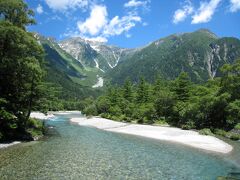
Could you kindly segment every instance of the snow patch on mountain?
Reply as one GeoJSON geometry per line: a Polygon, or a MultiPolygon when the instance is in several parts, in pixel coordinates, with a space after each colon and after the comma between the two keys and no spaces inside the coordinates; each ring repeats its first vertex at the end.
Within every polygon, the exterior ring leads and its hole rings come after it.
{"type": "Polygon", "coordinates": [[[110,68],[115,68],[108,62],[107,62],[110,68]]]}
{"type": "Polygon", "coordinates": [[[97,68],[103,72],[105,73],[105,71],[99,67],[99,65],[96,59],[94,59],[95,65],[96,63],[96,68],[97,68]]]}
{"type": "Polygon", "coordinates": [[[97,76],[98,80],[96,84],[91,87],[94,88],[103,87],[104,81],[104,79],[98,75],[97,76]]]}
{"type": "Polygon", "coordinates": [[[116,61],[114,65],[113,64],[113,68],[117,66],[121,57],[123,50],[124,49],[120,49],[120,51],[119,55],[116,55],[115,51],[111,51],[113,52],[113,55],[116,61]]]}
{"type": "Polygon", "coordinates": [[[101,51],[98,45],[91,45],[90,43],[90,47],[96,51],[99,52],[101,51]]]}

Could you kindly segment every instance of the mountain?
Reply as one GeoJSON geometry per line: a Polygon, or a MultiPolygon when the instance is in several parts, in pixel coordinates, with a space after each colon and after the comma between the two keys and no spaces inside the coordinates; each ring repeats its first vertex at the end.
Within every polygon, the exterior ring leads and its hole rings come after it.
{"type": "Polygon", "coordinates": [[[112,69],[118,65],[118,63],[125,60],[128,55],[130,57],[136,50],[134,49],[130,49],[120,48],[115,46],[107,45],[103,43],[95,41],[86,40],[79,37],[75,37],[73,38],[67,39],[60,42],[59,41],[59,46],[68,53],[72,55],[73,57],[83,64],[85,68],[89,67],[96,68],[103,72],[107,72],[108,70],[112,69]]]}
{"type": "Polygon", "coordinates": [[[153,81],[156,75],[160,75],[166,79],[174,79],[183,71],[188,72],[193,82],[202,82],[220,75],[219,68],[226,63],[233,63],[236,59],[240,57],[240,40],[236,38],[230,37],[219,38],[213,33],[206,29],[201,29],[191,33],[174,34],[150,43],[142,48],[128,49],[105,44],[100,42],[87,40],[79,37],[71,38],[58,42],[51,38],[48,38],[38,35],[38,39],[45,49],[47,61],[52,72],[61,72],[69,81],[82,87],[95,88],[102,87],[108,80],[112,83],[122,84],[128,76],[134,82],[138,81],[139,77],[144,76],[146,80],[153,81]]]}
{"type": "Polygon", "coordinates": [[[95,96],[99,93],[91,88],[92,87],[82,85],[79,81],[83,81],[87,78],[85,73],[84,66],[78,61],[59,47],[55,40],[51,38],[47,38],[36,33],[34,36],[42,46],[45,52],[45,56],[46,76],[46,81],[51,83],[55,86],[61,89],[61,92],[59,98],[62,99],[72,100],[73,99],[82,99],[91,95],[95,96]]]}
{"type": "Polygon", "coordinates": [[[156,75],[158,74],[167,79],[174,79],[183,71],[188,72],[192,80],[196,82],[202,82],[219,75],[219,68],[226,63],[233,63],[236,59],[240,57],[240,39],[230,37],[220,38],[208,30],[204,29],[199,30],[191,33],[175,34],[158,40],[153,42],[141,49],[135,52],[133,55],[123,62],[119,63],[114,70],[110,70],[107,74],[111,79],[113,83],[118,83],[122,84],[128,76],[133,81],[138,81],[139,76],[144,76],[149,81],[153,81],[156,75]]]}

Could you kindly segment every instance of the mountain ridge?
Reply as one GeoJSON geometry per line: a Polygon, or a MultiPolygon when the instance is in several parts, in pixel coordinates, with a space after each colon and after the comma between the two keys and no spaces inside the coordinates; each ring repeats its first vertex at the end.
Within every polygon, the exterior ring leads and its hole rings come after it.
{"type": "Polygon", "coordinates": [[[153,81],[154,77],[158,74],[167,79],[174,79],[183,71],[188,72],[192,80],[196,82],[202,82],[213,78],[217,75],[220,75],[219,68],[226,63],[233,63],[236,59],[240,57],[240,40],[236,38],[230,37],[219,38],[208,30],[202,29],[191,33],[175,34],[154,41],[136,53],[129,60],[124,63],[120,63],[118,67],[109,73],[113,83],[118,83],[122,84],[128,76],[133,81],[138,81],[140,76],[144,76],[149,81],[153,81]],[[219,51],[214,47],[221,46],[219,51]]]}
{"type": "Polygon", "coordinates": [[[79,73],[84,78],[78,77],[74,78],[78,83],[94,87],[100,77],[112,83],[122,84],[128,76],[133,82],[137,82],[140,76],[144,76],[149,81],[153,81],[154,77],[158,74],[167,79],[174,79],[183,71],[188,72],[192,80],[196,82],[202,82],[220,75],[219,68],[225,63],[233,63],[235,59],[240,57],[240,40],[233,37],[225,37],[219,38],[214,33],[207,29],[199,29],[199,30],[192,32],[172,34],[164,38],[160,38],[141,47],[128,49],[115,46],[100,42],[87,40],[80,37],[73,37],[57,42],[50,38],[49,41],[53,44],[52,48],[54,48],[61,54],[71,57],[72,62],[79,63],[75,67],[79,73]]]}

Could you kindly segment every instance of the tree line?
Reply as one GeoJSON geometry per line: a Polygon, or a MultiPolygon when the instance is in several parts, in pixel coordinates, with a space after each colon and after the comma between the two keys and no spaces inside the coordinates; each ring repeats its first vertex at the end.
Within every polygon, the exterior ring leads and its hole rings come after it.
{"type": "Polygon", "coordinates": [[[187,73],[183,72],[173,81],[168,81],[163,79],[159,76],[155,78],[155,83],[147,83],[142,76],[138,83],[132,83],[128,78],[122,86],[113,86],[109,87],[105,94],[99,97],[95,100],[89,98],[85,100],[85,107],[82,112],[88,116],[95,115],[99,115],[102,117],[120,121],[153,124],[161,124],[165,123],[185,129],[203,129],[201,132],[206,134],[213,133],[231,137],[233,139],[239,139],[239,134],[232,132],[225,132],[234,129],[239,133],[240,113],[240,59],[231,65],[229,64],[224,65],[221,69],[222,76],[217,78],[208,80],[205,84],[196,84],[191,81],[187,73]]]}

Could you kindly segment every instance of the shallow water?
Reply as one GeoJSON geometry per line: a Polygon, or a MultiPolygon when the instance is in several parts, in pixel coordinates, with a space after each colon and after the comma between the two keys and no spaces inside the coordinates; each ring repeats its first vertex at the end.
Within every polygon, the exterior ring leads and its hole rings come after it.
{"type": "Polygon", "coordinates": [[[189,180],[210,180],[215,179],[219,176],[231,176],[236,178],[240,178],[240,168],[239,164],[240,147],[239,142],[234,142],[235,151],[228,155],[217,154],[206,152],[178,144],[164,142],[145,138],[122,134],[113,133],[91,128],[78,126],[69,122],[69,118],[79,116],[79,114],[73,114],[69,115],[60,115],[52,121],[48,121],[48,125],[55,127],[49,130],[48,136],[43,140],[36,142],[24,143],[5,149],[0,150],[0,179],[73,179],[145,179],[178,180],[182,179],[189,180]]]}

